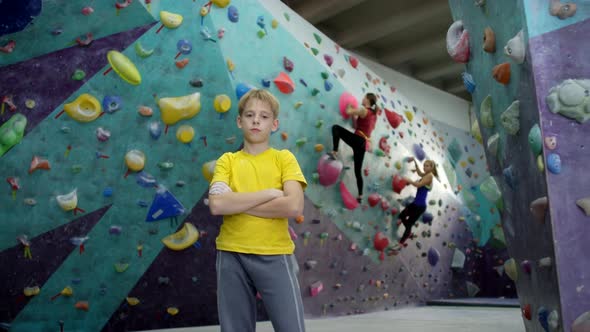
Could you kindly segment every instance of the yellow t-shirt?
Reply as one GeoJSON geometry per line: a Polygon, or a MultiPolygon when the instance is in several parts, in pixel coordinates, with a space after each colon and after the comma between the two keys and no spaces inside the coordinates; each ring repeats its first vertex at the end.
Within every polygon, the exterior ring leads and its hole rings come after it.
{"type": "MultiPolygon", "coordinates": [[[[278,150],[270,148],[255,156],[242,151],[225,153],[217,160],[216,165],[211,183],[223,182],[229,185],[233,192],[253,192],[272,188],[282,190],[285,182],[290,180],[299,181],[305,190],[307,184],[299,165],[294,155],[288,150],[278,150]]],[[[225,215],[216,244],[218,250],[265,255],[292,254],[294,250],[294,244],[291,239],[288,230],[288,218],[269,219],[243,214],[225,215]]]]}

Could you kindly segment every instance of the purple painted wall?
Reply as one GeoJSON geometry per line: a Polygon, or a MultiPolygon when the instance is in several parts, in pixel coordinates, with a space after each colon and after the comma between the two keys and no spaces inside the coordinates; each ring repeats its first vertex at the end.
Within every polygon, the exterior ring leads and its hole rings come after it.
{"type": "Polygon", "coordinates": [[[590,47],[590,19],[532,38],[529,42],[539,110],[541,121],[542,136],[557,135],[557,148],[552,151],[545,149],[544,154],[547,161],[547,154],[553,152],[561,156],[562,170],[561,174],[546,173],[550,211],[555,247],[555,255],[561,302],[564,331],[570,331],[571,324],[581,314],[590,310],[590,248],[590,220],[576,204],[578,199],[590,196],[590,176],[588,176],[588,166],[590,162],[590,121],[581,124],[573,120],[551,112],[546,104],[545,99],[550,89],[566,79],[590,79],[590,63],[587,58],[590,47]]]}

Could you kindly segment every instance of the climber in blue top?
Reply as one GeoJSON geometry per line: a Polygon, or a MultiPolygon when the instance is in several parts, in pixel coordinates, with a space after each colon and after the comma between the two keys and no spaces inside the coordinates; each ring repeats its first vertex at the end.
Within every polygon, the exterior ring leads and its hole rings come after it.
{"type": "Polygon", "coordinates": [[[426,211],[427,203],[427,196],[432,187],[433,177],[438,177],[436,166],[436,163],[432,160],[425,160],[423,166],[425,171],[421,171],[417,162],[412,156],[406,160],[409,162],[414,162],[415,166],[414,172],[421,176],[420,180],[416,181],[406,178],[404,178],[408,183],[418,188],[414,201],[405,208],[399,215],[397,225],[399,226],[403,223],[405,227],[405,230],[402,237],[399,242],[400,246],[407,246],[406,241],[411,236],[411,228],[422,214],[426,211]]]}

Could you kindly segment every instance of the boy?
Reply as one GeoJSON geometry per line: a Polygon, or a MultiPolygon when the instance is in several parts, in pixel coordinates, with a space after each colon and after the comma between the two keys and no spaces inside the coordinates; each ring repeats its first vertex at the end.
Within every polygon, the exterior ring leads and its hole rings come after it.
{"type": "Polygon", "coordinates": [[[244,134],[243,150],[233,153],[229,152],[222,155],[217,161],[209,192],[209,205],[212,215],[223,215],[223,223],[216,241],[217,249],[216,271],[219,321],[222,332],[255,332],[256,318],[255,294],[259,291],[275,332],[305,332],[302,299],[296,275],[293,256],[294,245],[288,231],[288,218],[302,215],[304,202],[303,189],[308,185],[293,154],[287,150],[278,151],[269,146],[270,134],[278,129],[279,104],[276,98],[266,90],[252,89],[241,98],[238,105],[239,112],[237,124],[244,134]]]}

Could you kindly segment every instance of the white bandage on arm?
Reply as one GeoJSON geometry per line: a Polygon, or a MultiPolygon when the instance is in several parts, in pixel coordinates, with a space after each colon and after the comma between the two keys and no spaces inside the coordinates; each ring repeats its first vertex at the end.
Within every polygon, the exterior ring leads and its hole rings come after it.
{"type": "Polygon", "coordinates": [[[218,195],[229,192],[232,192],[232,190],[226,183],[222,182],[216,182],[212,184],[209,190],[209,195],[218,195]]]}

